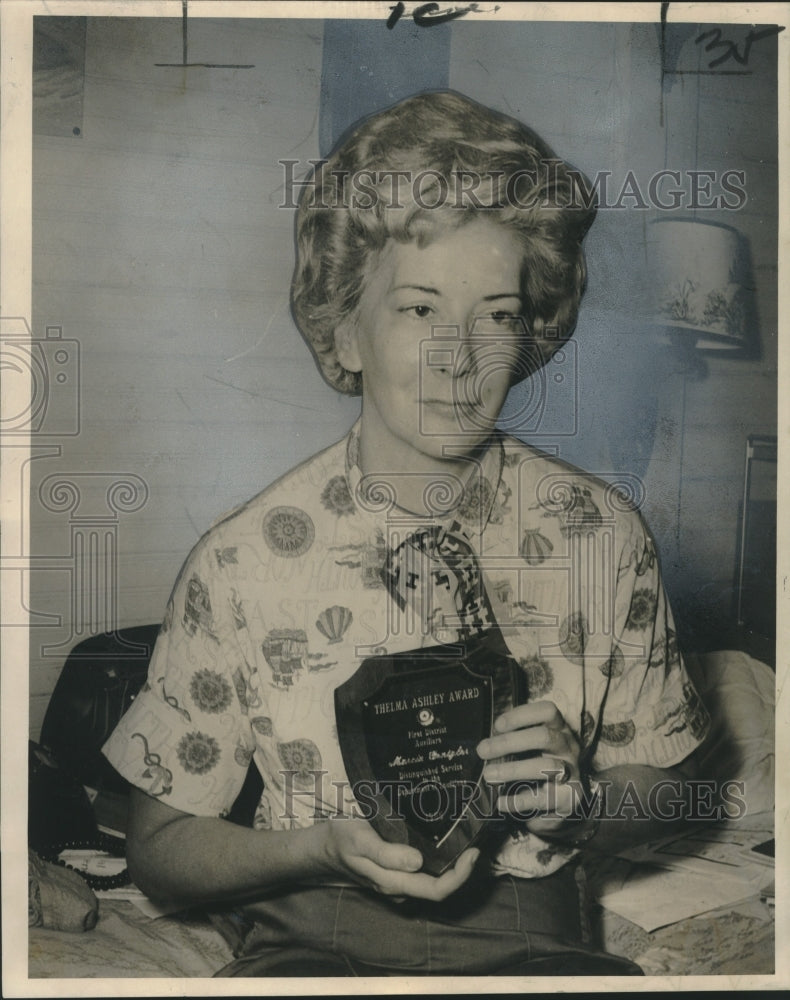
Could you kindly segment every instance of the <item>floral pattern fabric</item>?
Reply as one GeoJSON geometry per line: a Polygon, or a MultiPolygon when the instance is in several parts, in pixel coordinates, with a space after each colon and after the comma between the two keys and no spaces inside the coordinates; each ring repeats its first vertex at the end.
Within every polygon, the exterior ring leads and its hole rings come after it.
{"type": "MultiPolygon", "coordinates": [[[[266,787],[255,825],[263,829],[294,829],[338,813],[352,813],[356,804],[345,773],[336,730],[333,693],[370,655],[392,654],[456,639],[459,617],[446,594],[457,585],[429,563],[420,577],[420,559],[430,559],[430,547],[413,539],[448,536],[479,567],[482,590],[477,606],[481,627],[498,627],[514,659],[523,671],[530,700],[553,700],[599,770],[623,763],[669,767],[682,761],[704,737],[709,718],[685,671],[661,581],[654,545],[639,515],[609,485],[506,436],[494,438],[454,510],[433,518],[412,517],[384,497],[372,502],[357,464],[358,426],[347,437],[278,481],[213,527],[191,553],[175,585],[151,663],[148,681],[104,748],[109,760],[131,783],[177,809],[197,815],[225,816],[241,789],[250,760],[255,760],[266,787]]],[[[546,875],[567,862],[568,855],[527,832],[505,843],[497,857],[497,869],[526,877],[546,875]]]]}

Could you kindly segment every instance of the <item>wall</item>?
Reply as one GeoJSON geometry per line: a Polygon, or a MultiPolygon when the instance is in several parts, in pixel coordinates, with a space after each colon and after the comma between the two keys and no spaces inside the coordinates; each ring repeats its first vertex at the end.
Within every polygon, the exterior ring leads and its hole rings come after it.
{"type": "MultiPolygon", "coordinates": [[[[748,200],[738,211],[692,209],[689,180],[685,179],[686,201],[674,214],[734,226],[750,246],[757,312],[751,356],[735,360],[722,352],[687,360],[653,343],[638,321],[639,299],[649,279],[643,268],[646,228],[651,219],[670,214],[625,197],[622,208],[601,209],[586,242],[590,281],[576,334],[578,402],[576,434],[544,437],[568,459],[594,471],[638,473],[646,490],[643,509],[659,543],[666,583],[682,633],[689,645],[722,647],[728,641],[747,435],[777,433],[777,228],[776,38],[764,38],[752,46],[746,66],[733,58],[718,67],[723,75],[708,72],[709,62],[722,54],[695,41],[705,26],[669,25],[665,35],[664,84],[658,24],[555,24],[479,25],[454,24],[450,85],[533,126],[563,156],[592,178],[602,171],[611,171],[609,204],[614,206],[629,170],[646,194],[651,177],[659,170],[744,170],[748,200]]],[[[726,33],[741,41],[749,28],[732,28],[726,33]]],[[[766,580],[766,601],[773,600],[766,580]]]]}
{"type": "MultiPolygon", "coordinates": [[[[34,144],[34,333],[56,326],[80,345],[80,433],[40,450],[30,464],[34,555],[41,559],[31,583],[31,734],[35,737],[66,651],[81,637],[104,628],[158,621],[183,557],[210,522],[306,457],[342,436],[358,411],[358,402],[340,398],[321,381],[288,314],[293,213],[278,208],[283,196],[280,157],[306,161],[319,155],[322,68],[339,64],[322,60],[323,25],[312,21],[190,21],[190,59],[254,65],[253,69],[164,69],[153,64],[181,60],[181,21],[88,18],[81,136],[36,136],[34,144]]],[[[606,169],[620,180],[630,168],[642,180],[661,168],[746,168],[749,202],[740,212],[711,215],[738,228],[751,243],[757,292],[760,343],[752,360],[706,359],[706,377],[694,382],[682,362],[650,341],[634,318],[646,275],[640,272],[648,212],[602,209],[587,242],[591,280],[573,349],[572,395],[553,392],[533,439],[594,472],[637,474],[646,486],[645,512],[658,537],[667,583],[684,636],[705,644],[729,619],[745,435],[776,432],[776,142],[770,124],[775,104],[775,45],[771,39],[753,47],[749,77],[678,77],[662,85],[657,25],[507,24],[466,20],[425,30],[449,33],[449,86],[524,119],[589,176],[606,169]]],[[[383,26],[365,63],[349,60],[336,93],[358,95],[371,66],[379,66],[396,31],[420,34],[405,17],[388,36],[383,26]]],[[[692,34],[676,38],[677,59],[701,59],[692,34]]],[[[506,417],[538,391],[533,383],[514,392],[506,417]]]]}
{"type": "Polygon", "coordinates": [[[34,144],[34,333],[43,337],[47,326],[61,326],[63,338],[77,339],[81,351],[80,434],[61,440],[61,456],[39,457],[31,463],[33,551],[44,567],[31,578],[31,609],[63,620],[33,628],[31,648],[31,730],[35,734],[66,651],[77,639],[117,621],[122,626],[159,621],[177,571],[196,539],[221,513],[248,498],[299,461],[343,435],[359,406],[331,391],[320,379],[289,316],[288,297],[293,258],[293,211],[277,209],[283,200],[282,156],[304,161],[317,157],[322,24],[309,21],[189,22],[189,60],[254,65],[246,70],[156,68],[155,63],[181,61],[181,20],[88,18],[82,135],[63,138],[36,136],[34,144]],[[96,538],[95,558],[72,551],[72,534],[96,538]],[[56,472],[75,485],[81,501],[56,486],[56,472]],[[121,480],[131,484],[108,498],[108,487],[121,480]],[[117,595],[92,607],[90,593],[117,595]],[[117,539],[116,578],[112,578],[112,538],[117,539]],[[50,509],[38,499],[42,482],[50,509]],[[85,600],[73,608],[70,594],[85,600]]]}

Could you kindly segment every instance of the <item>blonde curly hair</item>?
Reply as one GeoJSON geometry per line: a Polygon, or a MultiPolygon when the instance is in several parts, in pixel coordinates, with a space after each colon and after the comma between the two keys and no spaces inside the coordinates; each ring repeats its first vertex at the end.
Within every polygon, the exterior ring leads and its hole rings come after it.
{"type": "Polygon", "coordinates": [[[347,371],[337,359],[334,335],[338,325],[352,317],[358,307],[370,259],[392,239],[425,246],[440,234],[481,214],[514,230],[523,249],[521,274],[526,332],[524,358],[514,382],[535,371],[535,345],[542,365],[573,333],[586,280],[586,267],[581,242],[595,215],[589,184],[522,123],[449,90],[416,95],[368,118],[346,135],[327,159],[316,166],[311,180],[305,183],[296,216],[296,262],[291,291],[291,307],[296,324],[311,349],[325,381],[344,394],[359,395],[362,390],[362,373],[347,371]]]}

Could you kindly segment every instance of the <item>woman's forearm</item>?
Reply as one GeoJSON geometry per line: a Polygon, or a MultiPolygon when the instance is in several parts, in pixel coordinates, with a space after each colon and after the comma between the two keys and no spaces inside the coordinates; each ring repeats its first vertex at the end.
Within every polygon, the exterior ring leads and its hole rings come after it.
{"type": "Polygon", "coordinates": [[[697,782],[683,771],[673,768],[664,769],[646,765],[621,765],[601,772],[596,777],[602,788],[603,797],[598,828],[588,845],[599,852],[612,853],[623,848],[670,835],[690,821],[716,818],[716,805],[705,782],[697,782]]]}
{"type": "Polygon", "coordinates": [[[330,880],[360,885],[387,896],[410,896],[439,902],[460,887],[470,876],[478,853],[476,849],[464,851],[453,867],[436,877],[421,871],[421,853],[407,844],[386,842],[361,818],[339,818],[292,831],[255,831],[217,818],[193,816],[170,807],[134,789],[131,801],[127,851],[130,872],[136,885],[150,897],[188,903],[244,901],[301,881],[330,880]]]}
{"type": "Polygon", "coordinates": [[[321,831],[316,827],[292,831],[258,831],[217,818],[195,816],[170,809],[133,789],[127,843],[127,857],[130,873],[135,884],[150,897],[189,903],[248,899],[286,883],[319,877],[326,872],[321,862],[321,831]]]}
{"type": "Polygon", "coordinates": [[[576,783],[572,796],[572,805],[566,805],[561,813],[553,803],[555,795],[548,795],[547,808],[528,819],[526,825],[531,832],[548,839],[587,847],[608,855],[637,844],[670,836],[690,822],[720,819],[729,813],[716,794],[714,783],[695,779],[692,767],[685,762],[680,767],[664,769],[648,765],[621,765],[597,773],[589,789],[583,790],[576,783]]]}

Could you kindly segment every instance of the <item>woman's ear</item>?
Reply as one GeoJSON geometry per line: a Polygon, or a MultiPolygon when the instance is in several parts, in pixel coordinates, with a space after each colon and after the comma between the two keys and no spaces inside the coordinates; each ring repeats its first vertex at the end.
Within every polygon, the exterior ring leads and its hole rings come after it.
{"type": "Polygon", "coordinates": [[[352,318],[344,321],[335,328],[334,335],[335,346],[337,357],[340,363],[348,372],[362,372],[362,364],[358,344],[358,329],[356,323],[352,318]]]}

